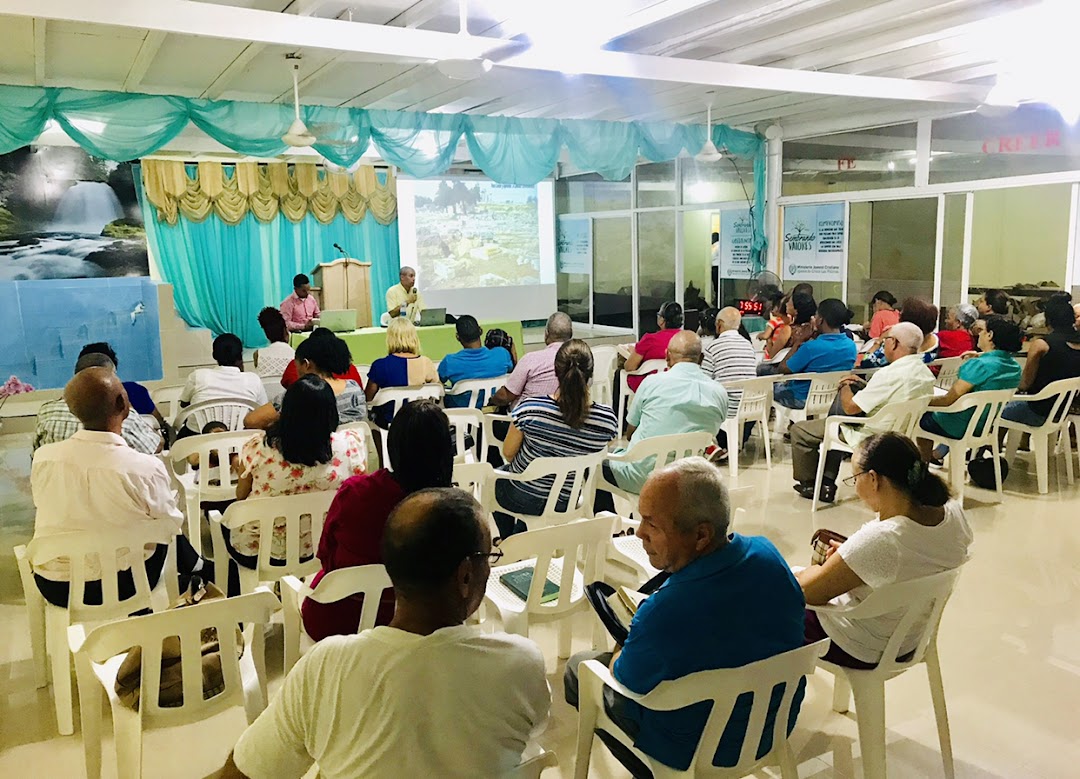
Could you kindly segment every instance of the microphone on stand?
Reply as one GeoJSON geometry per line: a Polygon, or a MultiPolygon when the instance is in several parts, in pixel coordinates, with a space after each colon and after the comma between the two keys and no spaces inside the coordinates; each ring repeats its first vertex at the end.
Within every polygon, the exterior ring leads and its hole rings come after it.
{"type": "Polygon", "coordinates": [[[333,243],[333,248],[340,252],[344,258],[348,259],[350,257],[343,248],[337,243],[333,243]]]}

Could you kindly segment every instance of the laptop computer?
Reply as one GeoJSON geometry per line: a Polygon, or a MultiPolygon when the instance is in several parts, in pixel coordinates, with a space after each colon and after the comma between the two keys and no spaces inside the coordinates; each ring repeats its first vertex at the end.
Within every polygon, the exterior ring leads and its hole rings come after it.
{"type": "Polygon", "coordinates": [[[421,311],[419,323],[421,327],[427,326],[446,325],[446,308],[433,308],[421,311]]]}
{"type": "Polygon", "coordinates": [[[357,309],[343,309],[341,310],[323,310],[319,319],[319,326],[327,328],[334,332],[347,332],[357,329],[357,309]]]}

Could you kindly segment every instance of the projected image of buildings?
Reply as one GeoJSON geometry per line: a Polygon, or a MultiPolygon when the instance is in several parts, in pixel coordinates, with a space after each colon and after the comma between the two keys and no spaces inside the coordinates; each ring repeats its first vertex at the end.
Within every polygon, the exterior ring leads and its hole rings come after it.
{"type": "Polygon", "coordinates": [[[417,256],[421,278],[425,287],[460,288],[540,284],[540,248],[536,188],[458,179],[416,181],[415,193],[417,256]]]}

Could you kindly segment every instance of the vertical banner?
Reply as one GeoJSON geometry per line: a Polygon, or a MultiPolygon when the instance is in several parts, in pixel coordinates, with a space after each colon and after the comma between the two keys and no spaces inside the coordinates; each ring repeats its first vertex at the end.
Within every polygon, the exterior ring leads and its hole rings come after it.
{"type": "Polygon", "coordinates": [[[591,275],[593,254],[592,247],[592,218],[559,217],[557,227],[556,252],[558,273],[591,275]]]}
{"type": "Polygon", "coordinates": [[[843,282],[843,261],[845,250],[845,210],[843,202],[818,205],[800,206],[788,206],[784,208],[783,255],[783,275],[785,280],[843,282]]]}
{"type": "Polygon", "coordinates": [[[753,239],[753,227],[749,210],[726,210],[720,212],[720,278],[737,279],[748,278],[751,274],[751,250],[753,239]]]}

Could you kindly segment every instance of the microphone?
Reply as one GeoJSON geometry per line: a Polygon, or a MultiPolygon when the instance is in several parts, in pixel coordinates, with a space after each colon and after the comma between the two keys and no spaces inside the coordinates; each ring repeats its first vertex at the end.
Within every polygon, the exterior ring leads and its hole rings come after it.
{"type": "Polygon", "coordinates": [[[344,258],[348,259],[348,255],[342,247],[337,243],[332,243],[333,247],[341,253],[344,258]]]}

